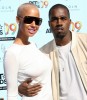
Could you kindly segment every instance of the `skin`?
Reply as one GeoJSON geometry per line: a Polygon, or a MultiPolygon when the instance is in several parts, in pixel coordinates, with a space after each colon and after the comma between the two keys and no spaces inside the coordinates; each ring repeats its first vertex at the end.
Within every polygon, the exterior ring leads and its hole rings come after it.
{"type": "MultiPolygon", "coordinates": [[[[61,46],[65,45],[71,41],[72,37],[71,38],[71,33],[69,29],[71,23],[71,19],[69,17],[67,10],[62,7],[55,7],[57,8],[53,9],[49,17],[49,26],[53,34],[56,44],[56,45],[61,46]]],[[[30,93],[28,91],[31,91],[29,90],[27,91],[26,87],[28,85],[29,87],[29,85],[27,83],[25,80],[24,83],[25,85],[26,83],[27,85],[25,87],[24,93],[25,92],[26,94],[30,93]]],[[[23,84],[20,85],[21,91],[24,91],[22,89],[23,88],[23,84]]],[[[22,94],[26,95],[23,93],[22,93],[22,94]]],[[[28,94],[27,96],[29,96],[28,94]]]]}
{"type": "Polygon", "coordinates": [[[52,32],[54,36],[56,43],[56,45],[63,46],[61,45],[66,45],[71,39],[71,34],[69,30],[70,25],[71,21],[69,17],[66,9],[59,7],[61,8],[57,8],[53,9],[51,13],[52,13],[50,16],[50,18],[49,25],[52,32]]]}
{"type": "Polygon", "coordinates": [[[38,84],[30,85],[30,84],[32,81],[30,78],[28,79],[19,85],[18,89],[19,93],[19,95],[23,96],[22,95],[22,94],[26,96],[31,97],[37,95],[40,90],[41,92],[41,88],[42,88],[40,84],[36,83],[38,84]]]}
{"type": "Polygon", "coordinates": [[[19,7],[18,13],[16,19],[17,23],[19,24],[19,28],[17,36],[15,40],[15,43],[22,44],[20,45],[25,45],[29,44],[28,39],[29,41],[29,37],[31,37],[35,35],[39,28],[39,26],[35,24],[35,21],[34,21],[30,24],[25,24],[23,21],[23,19],[25,16],[30,16],[39,17],[40,15],[39,16],[39,11],[37,7],[31,4],[27,4],[25,5],[21,5],[23,6],[19,7]],[[20,15],[21,17],[19,17],[20,15]],[[23,18],[21,18],[22,16],[23,18]]]}
{"type": "MultiPolygon", "coordinates": [[[[30,3],[23,5],[18,8],[17,16],[16,19],[19,26],[18,33],[16,38],[14,42],[16,44],[22,45],[26,45],[30,44],[29,39],[29,37],[33,37],[35,35],[39,28],[39,26],[35,24],[35,21],[34,21],[30,24],[26,24],[23,22],[23,18],[21,18],[21,17],[30,16],[38,17],[39,19],[40,14],[39,16],[39,11],[37,7],[32,4],[28,4],[30,3]],[[22,16],[20,17],[18,16],[22,16]]],[[[33,86],[29,84],[33,81],[31,79],[27,79],[24,84],[24,81],[18,88],[20,94],[23,94],[27,96],[32,96],[37,95],[37,94],[41,89],[41,85],[39,84],[34,84],[33,86]]]]}

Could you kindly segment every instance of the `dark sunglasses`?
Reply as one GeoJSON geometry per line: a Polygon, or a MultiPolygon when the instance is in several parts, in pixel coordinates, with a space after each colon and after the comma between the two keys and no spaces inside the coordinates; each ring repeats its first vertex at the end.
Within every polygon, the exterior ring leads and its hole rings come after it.
{"type": "Polygon", "coordinates": [[[19,17],[23,18],[23,22],[26,24],[31,24],[34,20],[35,22],[35,24],[39,26],[40,26],[42,22],[42,18],[35,17],[31,16],[27,16],[23,17],[19,16],[19,17]]]}

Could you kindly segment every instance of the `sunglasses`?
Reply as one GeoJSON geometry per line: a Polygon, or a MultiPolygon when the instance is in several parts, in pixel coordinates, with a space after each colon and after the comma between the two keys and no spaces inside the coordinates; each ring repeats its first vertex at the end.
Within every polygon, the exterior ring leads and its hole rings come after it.
{"type": "Polygon", "coordinates": [[[35,22],[35,24],[39,26],[40,26],[42,22],[42,18],[35,17],[31,16],[27,16],[23,17],[20,16],[18,17],[23,18],[23,22],[26,24],[31,24],[34,20],[35,22]]]}

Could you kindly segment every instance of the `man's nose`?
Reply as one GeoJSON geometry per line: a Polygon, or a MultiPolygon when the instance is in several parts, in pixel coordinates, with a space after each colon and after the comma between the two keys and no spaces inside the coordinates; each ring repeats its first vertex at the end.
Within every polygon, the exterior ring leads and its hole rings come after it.
{"type": "Polygon", "coordinates": [[[62,24],[62,22],[61,18],[58,18],[57,21],[58,24],[62,24]]]}

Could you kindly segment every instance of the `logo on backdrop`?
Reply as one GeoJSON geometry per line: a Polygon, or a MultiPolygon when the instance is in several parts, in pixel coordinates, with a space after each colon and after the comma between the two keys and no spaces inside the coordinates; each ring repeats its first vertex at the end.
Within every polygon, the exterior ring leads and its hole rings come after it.
{"type": "Polygon", "coordinates": [[[0,54],[1,52],[0,57],[0,62],[3,62],[3,57],[6,49],[6,45],[5,45],[1,43],[0,46],[0,54]]]}
{"type": "Polygon", "coordinates": [[[5,35],[9,35],[11,32],[11,35],[14,35],[17,28],[17,27],[15,23],[7,24],[9,23],[4,23],[4,27],[5,35]]]}
{"type": "Polygon", "coordinates": [[[0,27],[0,35],[3,35],[3,28],[2,30],[3,26],[1,24],[0,27]]]}
{"type": "Polygon", "coordinates": [[[74,10],[79,10],[81,9],[77,6],[79,5],[74,4],[76,5],[72,5],[68,4],[70,5],[65,5],[69,8],[67,9],[74,10]]]}
{"type": "Polygon", "coordinates": [[[5,7],[5,5],[1,5],[0,8],[0,12],[13,12],[14,11],[12,7],[10,5],[6,5],[5,7]]]}
{"type": "Polygon", "coordinates": [[[50,28],[46,30],[46,33],[51,33],[51,32],[50,28]]]}
{"type": "Polygon", "coordinates": [[[71,25],[70,30],[73,31],[79,32],[80,31],[82,27],[82,23],[79,21],[75,22],[71,22],[71,25]]]}
{"type": "Polygon", "coordinates": [[[42,0],[40,1],[30,1],[28,2],[34,4],[39,8],[47,8],[49,3],[48,4],[48,0],[42,0]]]}
{"type": "Polygon", "coordinates": [[[1,25],[0,23],[0,35],[4,37],[0,37],[0,41],[14,40],[15,38],[15,33],[17,29],[17,25],[15,23],[7,24],[9,23],[4,23],[4,25],[1,25]]]}
{"type": "Polygon", "coordinates": [[[6,90],[7,89],[6,85],[6,81],[5,76],[3,73],[0,73],[0,90],[6,90]]]}

